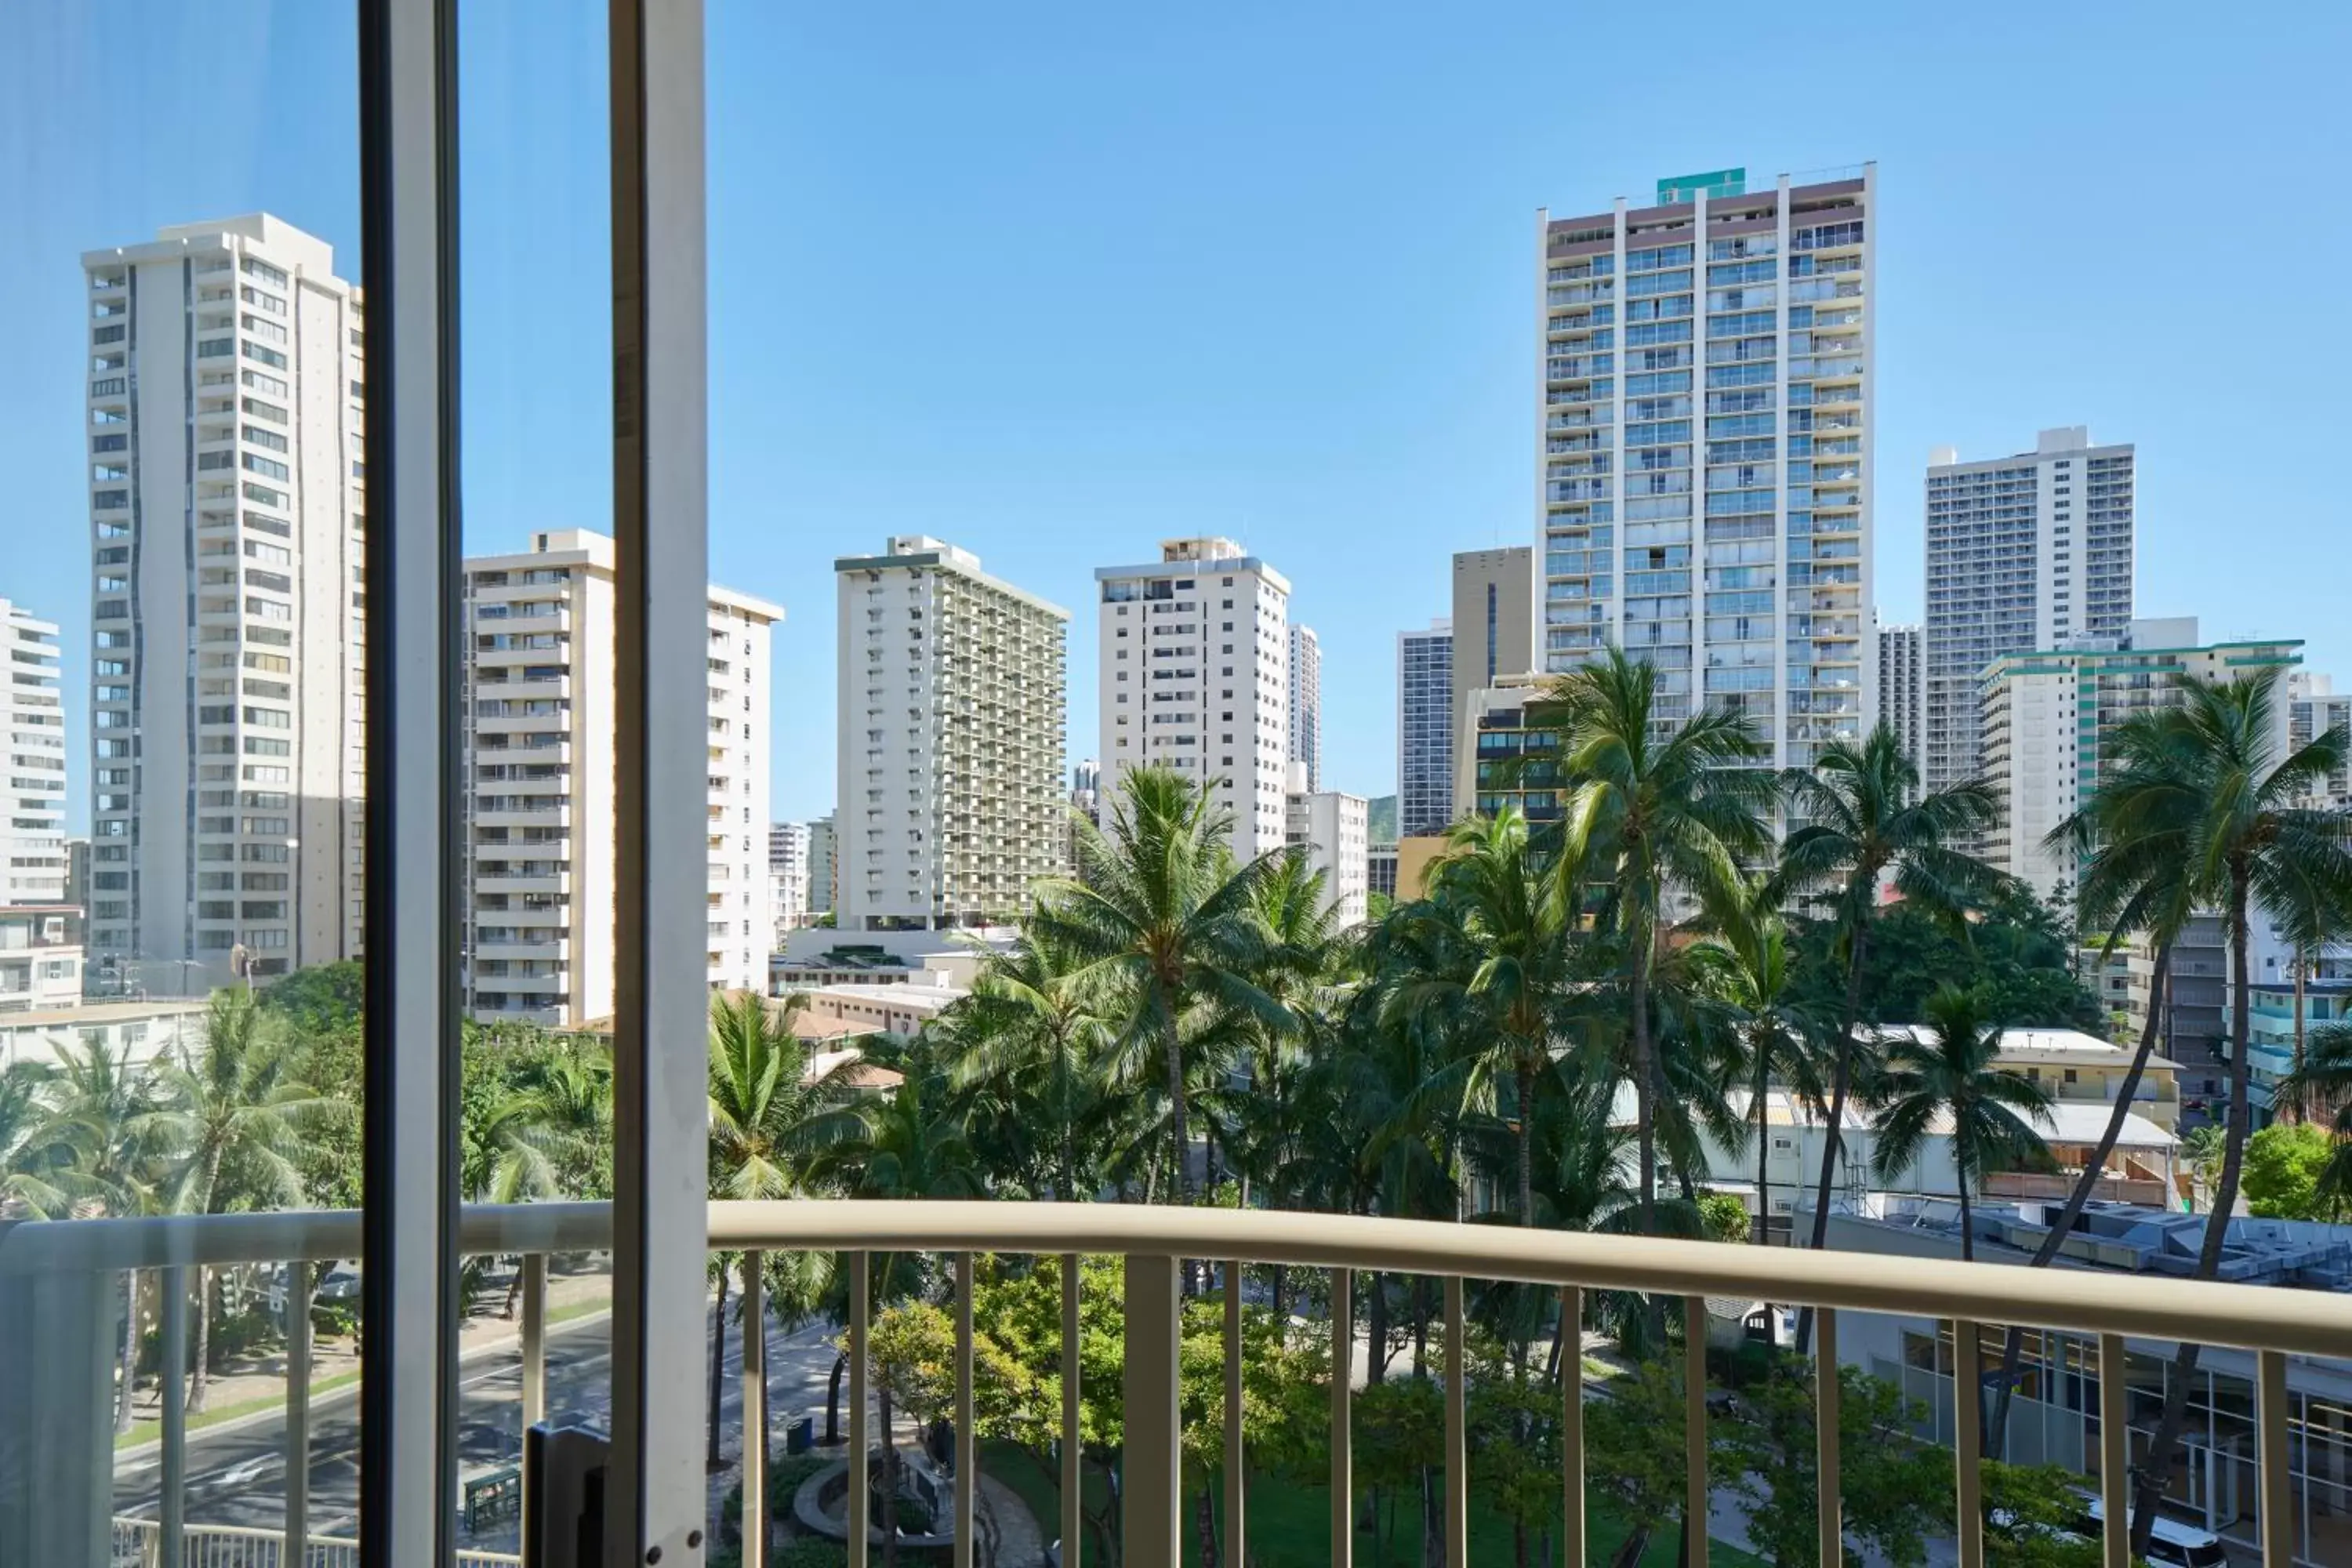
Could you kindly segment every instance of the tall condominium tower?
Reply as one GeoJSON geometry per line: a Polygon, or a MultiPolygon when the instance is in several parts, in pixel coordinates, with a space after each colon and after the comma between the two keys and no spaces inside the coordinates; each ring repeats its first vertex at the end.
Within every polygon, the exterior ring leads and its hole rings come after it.
{"type": "MultiPolygon", "coordinates": [[[[534,532],[529,551],[465,562],[468,953],[467,1008],[476,1016],[574,1026],[614,1012],[616,875],[614,837],[615,542],[582,529],[534,532]]],[[[707,980],[713,989],[764,989],[772,933],[767,901],[771,627],[784,613],[774,605],[713,585],[708,602],[707,980]]]]}
{"type": "Polygon", "coordinates": [[[7,682],[0,688],[0,733],[5,742],[5,819],[0,819],[0,904],[58,904],[68,901],[68,861],[64,820],[68,770],[59,667],[58,627],[0,598],[0,638],[7,647],[7,682]]]}
{"type": "Polygon", "coordinates": [[[809,846],[808,907],[812,914],[831,913],[836,907],[837,842],[835,814],[828,814],[808,823],[809,846]]]}
{"type": "Polygon", "coordinates": [[[1657,718],[1680,719],[1702,700],[1747,711],[1780,764],[1808,765],[1826,740],[1859,736],[1870,719],[1875,660],[1864,639],[1872,586],[1872,440],[1874,165],[1748,187],[1742,169],[1659,181],[1654,199],[1581,217],[1538,216],[1539,451],[1545,668],[1569,670],[1613,642],[1658,669],[1657,718]]]}
{"type": "Polygon", "coordinates": [[[163,228],[153,242],[89,253],[82,258],[91,313],[89,401],[93,545],[93,836],[89,948],[94,959],[147,960],[145,982],[200,988],[242,969],[260,977],[361,952],[364,665],[362,323],[357,290],[335,274],[330,246],[269,216],[163,228]]]}
{"type": "Polygon", "coordinates": [[[1213,788],[1215,804],[1233,813],[1233,851],[1244,862],[1285,845],[1287,733],[1287,579],[1232,540],[1206,537],[1163,542],[1159,562],[1099,569],[1100,740],[1103,791],[1114,798],[1127,772],[1147,764],[1167,766],[1213,788]]]}
{"type": "Polygon", "coordinates": [[[1398,637],[1399,789],[1397,831],[1401,838],[1441,833],[1453,818],[1454,726],[1453,687],[1454,643],[1451,621],[1440,618],[1424,630],[1401,632],[1398,637]]]}
{"type": "Polygon", "coordinates": [[[1032,883],[1066,867],[1066,667],[1068,612],[984,573],[977,556],[931,537],[910,535],[890,539],[883,554],[838,559],[838,854],[836,923],[843,931],[945,930],[1012,921],[1027,909],[1032,883]]]}
{"type": "Polygon", "coordinates": [[[1924,644],[1926,689],[1924,783],[1929,791],[1946,788],[1979,773],[1979,682],[1994,658],[2062,645],[2075,637],[2121,637],[2133,619],[2134,449],[2129,444],[2093,447],[2084,426],[2041,431],[2033,452],[1964,464],[1948,447],[1932,452],[1927,478],[1927,603],[1924,644]]]}
{"type": "Polygon", "coordinates": [[[1533,549],[1521,546],[1458,552],[1453,558],[1452,595],[1454,647],[1450,676],[1451,753],[1457,779],[1446,820],[1471,814],[1472,805],[1460,792],[1458,776],[1465,758],[1464,717],[1472,711],[1476,691],[1537,670],[1539,598],[1533,549]]]}
{"type": "MultiPolygon", "coordinates": [[[[2296,670],[2288,680],[2289,744],[2298,749],[2330,730],[2352,731],[2352,692],[2336,693],[2331,676],[2296,670]]],[[[2314,793],[2312,804],[2339,810],[2352,804],[2352,760],[2334,771],[2314,793]]]]}
{"type": "MultiPolygon", "coordinates": [[[[2095,795],[2107,738],[2126,719],[2178,704],[2179,679],[2239,680],[2268,667],[2291,671],[2300,663],[2302,642],[2291,638],[2203,645],[2194,616],[2130,621],[2122,636],[2081,634],[2058,647],[2022,651],[1992,660],[1981,682],[1983,770],[2001,809],[1984,847],[1990,865],[2032,884],[2044,898],[2074,884],[2079,869],[2072,854],[2046,847],[2047,834],[2095,795]]],[[[2291,704],[2280,703],[2272,713],[2272,754],[2284,756],[2292,731],[2291,704]]]]}
{"type": "Polygon", "coordinates": [[[782,933],[804,923],[809,913],[809,829],[807,824],[784,822],[771,825],[768,834],[768,884],[771,919],[777,933],[773,939],[777,947],[782,946],[782,933]]]}
{"type": "Polygon", "coordinates": [[[1293,624],[1288,630],[1289,677],[1286,762],[1303,763],[1307,771],[1307,788],[1310,792],[1321,789],[1320,661],[1319,642],[1316,633],[1307,626],[1293,624]]]}
{"type": "Polygon", "coordinates": [[[1925,688],[1922,627],[1916,625],[1881,626],[1876,629],[1877,700],[1875,720],[1889,726],[1900,740],[1904,755],[1916,767],[1923,766],[1925,688]]]}
{"type": "Polygon", "coordinates": [[[1302,855],[1309,871],[1322,876],[1321,906],[1342,930],[1361,924],[1368,918],[1369,847],[1368,801],[1364,797],[1341,792],[1317,792],[1307,789],[1304,764],[1293,762],[1288,768],[1286,821],[1286,843],[1302,855]]]}

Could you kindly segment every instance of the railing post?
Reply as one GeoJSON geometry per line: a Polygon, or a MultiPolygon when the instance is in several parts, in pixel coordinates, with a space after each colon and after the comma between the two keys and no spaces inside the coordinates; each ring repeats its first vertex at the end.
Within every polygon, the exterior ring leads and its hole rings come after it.
{"type": "Polygon", "coordinates": [[[1330,1452],[1330,1528],[1329,1560],[1333,1568],[1351,1568],[1353,1527],[1351,1429],[1350,1405],[1352,1368],[1352,1271],[1343,1268],[1331,1270],[1329,1293],[1330,1300],[1332,1370],[1330,1452]]]}
{"type": "Polygon", "coordinates": [[[1563,1568],[1584,1568],[1586,1552],[1585,1526],[1585,1476],[1583,1441],[1583,1374],[1581,1349],[1581,1289],[1572,1285],[1561,1289],[1561,1341],[1563,1399],[1562,1456],[1563,1459],[1563,1568]]]}
{"type": "Polygon", "coordinates": [[[1703,1296],[1685,1297],[1685,1534],[1688,1543],[1686,1561],[1690,1568],[1707,1568],[1707,1527],[1710,1517],[1707,1454],[1706,1363],[1706,1310],[1703,1296]]]}
{"type": "MultiPolygon", "coordinates": [[[[548,1259],[544,1254],[528,1254],[521,1259],[520,1333],[520,1337],[521,1422],[524,1433],[545,1419],[546,1369],[545,1357],[546,1303],[548,1259]]],[[[536,1516],[529,1488],[530,1466],[520,1466],[521,1481],[519,1514],[522,1523],[520,1538],[525,1542],[535,1539],[530,1524],[536,1516]]]]}
{"type": "Polygon", "coordinates": [[[1983,1568],[1983,1519],[1981,1497],[1982,1391],[1979,1325],[1971,1320],[1956,1320],[1953,1324],[1954,1342],[1956,1488],[1958,1568],[1983,1568]]]}
{"type": "Polygon", "coordinates": [[[2261,1510],[2261,1547],[2263,1568],[2292,1568],[2295,1531],[2292,1496],[2289,1441],[2289,1396],[2285,1354],[2266,1349],[2257,1353],[2257,1396],[2261,1510]]]}
{"type": "Polygon", "coordinates": [[[286,1468],[283,1561],[291,1568],[300,1568],[307,1563],[308,1517],[309,1397],[311,1366],[310,1265],[304,1259],[293,1259],[287,1264],[286,1312],[285,1464],[286,1468]]]}
{"type": "Polygon", "coordinates": [[[1225,1533],[1222,1561],[1239,1566],[1246,1563],[1245,1492],[1245,1443],[1244,1394],[1243,1266],[1235,1259],[1223,1263],[1224,1301],[1224,1409],[1225,1533]]]}
{"type": "Polygon", "coordinates": [[[2126,1423],[2126,1343],[2122,1335],[2102,1333],[2098,1342],[2099,1402],[2101,1426],[2101,1491],[2104,1513],[2104,1568],[2130,1568],[2128,1512],[2132,1489],[2128,1461],[2128,1430],[2126,1423]]]}
{"type": "Polygon", "coordinates": [[[1082,1262],[1077,1254],[1065,1254],[1062,1258],[1061,1426],[1060,1496],[1061,1562],[1065,1568],[1076,1568],[1081,1560],[1083,1522],[1083,1466],[1079,1346],[1082,1262]]]}
{"type": "Polygon", "coordinates": [[[1466,1345],[1464,1280],[1458,1277],[1447,1277],[1444,1288],[1445,1315],[1444,1464],[1445,1478],[1444,1561],[1452,1568],[1467,1563],[1466,1345]]]}
{"type": "Polygon", "coordinates": [[[848,1339],[849,1401],[849,1448],[846,1504],[847,1568],[866,1568],[869,1551],[869,1448],[867,1334],[869,1282],[867,1253],[857,1251],[845,1255],[850,1272],[848,1339]]]}
{"type": "Polygon", "coordinates": [[[173,1264],[161,1270],[160,1331],[162,1342],[160,1393],[162,1431],[159,1475],[159,1554],[164,1563],[177,1568],[184,1557],[185,1468],[185,1385],[187,1372],[187,1268],[173,1264]]]}
{"type": "Polygon", "coordinates": [[[1131,1254],[1125,1260],[1123,1531],[1124,1561],[1139,1568],[1174,1568],[1181,1552],[1180,1401],[1178,1356],[1180,1330],[1177,1260],[1167,1256],[1131,1254]]]}
{"type": "Polygon", "coordinates": [[[743,1253],[740,1336],[741,1351],[742,1460],[742,1568],[765,1568],[769,1533],[765,1512],[767,1454],[766,1380],[762,1252],[751,1250],[743,1253]]]}
{"type": "Polygon", "coordinates": [[[956,1568],[972,1568],[976,1561],[976,1504],[978,1463],[974,1415],[973,1369],[973,1255],[968,1251],[956,1254],[955,1268],[956,1301],[954,1368],[955,1392],[953,1505],[954,1525],[953,1561],[956,1568]]]}
{"type": "Polygon", "coordinates": [[[1842,1473],[1842,1386],[1840,1375],[1837,1310],[1823,1307],[1817,1315],[1815,1368],[1817,1468],[1818,1548],[1822,1563],[1843,1563],[1842,1473]]]}

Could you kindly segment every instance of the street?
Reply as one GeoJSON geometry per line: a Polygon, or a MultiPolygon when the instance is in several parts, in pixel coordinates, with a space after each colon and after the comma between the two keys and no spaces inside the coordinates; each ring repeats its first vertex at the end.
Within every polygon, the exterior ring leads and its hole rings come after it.
{"type": "MultiPolygon", "coordinates": [[[[278,1530],[284,1521],[284,1418],[278,1410],[192,1432],[186,1445],[185,1517],[188,1522],[278,1530]]],[[[521,1461],[520,1345],[496,1347],[460,1367],[459,1479],[521,1461]]],[[[351,1384],[315,1395],[310,1409],[310,1527],[312,1536],[350,1536],[355,1529],[358,1497],[358,1389],[351,1384]]],[[[546,1341],[548,1419],[604,1426],[610,1412],[609,1317],[601,1313],[550,1327],[546,1341]]],[[[824,1403],[835,1356],[826,1325],[785,1333],[772,1325],[767,1338],[772,1450],[781,1454],[787,1424],[803,1415],[815,1415],[822,1428],[824,1403]]],[[[159,1513],[160,1452],[151,1450],[116,1464],[114,1512],[119,1515],[153,1518],[159,1513]]],[[[731,1459],[740,1451],[740,1339],[730,1323],[721,1406],[722,1450],[731,1459]]],[[[518,1551],[517,1523],[509,1519],[460,1542],[486,1550],[518,1551]]]]}

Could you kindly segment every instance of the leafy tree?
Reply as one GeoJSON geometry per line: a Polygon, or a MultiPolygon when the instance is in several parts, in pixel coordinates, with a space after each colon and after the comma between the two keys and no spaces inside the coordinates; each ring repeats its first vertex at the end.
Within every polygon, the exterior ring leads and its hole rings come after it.
{"type": "Polygon", "coordinates": [[[15,1216],[13,1210],[45,1218],[64,1215],[71,1203],[66,1188],[58,1184],[65,1173],[58,1170],[56,1144],[44,1093],[52,1073],[47,1064],[21,1058],[0,1067],[0,1215],[15,1216]]]}
{"type": "Polygon", "coordinates": [[[2341,1196],[2321,1196],[2320,1184],[2338,1153],[2337,1141],[2329,1131],[2312,1122],[2280,1122],[2254,1132],[2247,1145],[2242,1188],[2253,1215],[2263,1217],[2305,1220],[2336,1220],[2342,1216],[2345,1205],[2341,1196]]]}
{"type": "MultiPolygon", "coordinates": [[[[1812,770],[1789,769],[1780,781],[1787,809],[1798,826],[1783,845],[1780,877],[1790,889],[1827,893],[1847,976],[1833,1050],[1827,1125],[1810,1245],[1818,1251],[1825,1243],[1837,1160],[1841,1157],[1845,1112],[1859,1062],[1858,1028],[1873,936],[1880,916],[1880,883],[1888,878],[1906,904],[1952,919],[1967,905],[1981,903],[1999,879],[1991,870],[1958,847],[1996,816],[1996,803],[1990,786],[1977,779],[1922,795],[1917,770],[1893,728],[1881,721],[1861,742],[1833,742],[1823,748],[1812,770]]],[[[1800,1346],[1810,1339],[1811,1313],[1801,1314],[1800,1346]]]]}
{"type": "Polygon", "coordinates": [[[985,1094],[992,1123],[1003,1125],[1006,1142],[1024,1151],[1034,1139],[1050,1151],[1050,1186],[1061,1202],[1093,1195],[1081,1190],[1081,1148],[1091,1155],[1104,1093],[1099,1073],[1109,1032],[1103,991],[1075,951],[1033,925],[1007,951],[991,956],[982,968],[971,996],[956,1004],[939,1036],[953,1047],[950,1079],[960,1095],[985,1094]]]}
{"type": "Polygon", "coordinates": [[[1987,1568],[2100,1568],[2105,1560],[2101,1542],[2078,1532],[2084,1509],[2080,1478],[2058,1465],[2021,1466],[1987,1458],[1981,1462],[1980,1479],[1987,1517],[1983,1527],[1987,1568]]]}
{"type": "MultiPolygon", "coordinates": [[[[2281,1100],[2331,1120],[2331,1157],[2314,1175],[2313,1200],[2332,1217],[2352,1210],[2352,1025],[2336,1023],[2310,1031],[2303,1063],[2281,1087],[2281,1100]]],[[[2253,1192],[2254,1177],[2251,1169],[2246,1182],[2250,1194],[2253,1192]]]]}
{"type": "MultiPolygon", "coordinates": [[[[1854,1568],[1866,1560],[1911,1568],[1926,1563],[1926,1540],[1949,1528],[1950,1455],[1906,1435],[1923,1413],[1893,1384],[1842,1365],[1839,1420],[1840,1491],[1847,1544],[1843,1556],[1854,1568]]],[[[1783,1373],[1767,1378],[1746,1392],[1748,1419],[1725,1424],[1724,1437],[1738,1474],[1732,1485],[1747,1507],[1748,1533],[1760,1556],[1785,1568],[1819,1568],[1818,1503],[1818,1430],[1815,1393],[1810,1379],[1783,1373]]]]}
{"type": "Polygon", "coordinates": [[[1187,1077],[1183,1022],[1197,1006],[1281,1023],[1279,1005],[1247,978],[1255,966],[1260,933],[1249,915],[1257,883],[1272,873],[1270,858],[1236,869],[1227,845],[1233,826],[1232,813],[1214,805],[1209,792],[1171,769],[1144,766],[1123,774],[1108,833],[1077,818],[1079,879],[1050,884],[1033,923],[1041,938],[1085,963],[1083,973],[1110,987],[1118,999],[1107,1068],[1113,1082],[1139,1084],[1156,1062],[1165,1090],[1169,1118],[1170,1196],[1180,1203],[1190,1194],[1187,1077]]]}
{"type": "MultiPolygon", "coordinates": [[[[1686,1475],[1683,1381],[1678,1363],[1662,1360],[1640,1363],[1633,1372],[1610,1383],[1611,1396],[1588,1404],[1585,1415],[1589,1486],[1610,1502],[1629,1528],[1628,1535],[1611,1568],[1632,1568],[1640,1562],[1652,1538],[1682,1519],[1686,1475]]],[[[1711,1482],[1733,1480],[1729,1458],[1719,1445],[1710,1444],[1707,1458],[1711,1482]]]]}
{"type": "Polygon", "coordinates": [[[1700,1195],[1697,1205],[1702,1234],[1709,1239],[1727,1243],[1745,1243],[1750,1240],[1752,1226],[1748,1209],[1739,1198],[1729,1194],[1711,1193],[1700,1195]]]}
{"type": "MultiPolygon", "coordinates": [[[[1857,1016],[1879,1024],[1923,1023],[1927,998],[1944,984],[1983,992],[1992,1015],[2018,1025],[2071,1027],[2104,1037],[2109,1021],[2078,974],[2078,952],[2057,915],[2021,887],[2002,882],[1965,922],[1906,901],[1881,909],[1873,916],[1857,1016]]],[[[1793,939],[1794,995],[1832,1023],[1841,1016],[1850,973],[1843,954],[1843,929],[1833,920],[1799,919],[1793,939]]]]}
{"type": "Polygon", "coordinates": [[[1963,1260],[1974,1260],[1970,1213],[1972,1193],[1988,1169],[2028,1163],[2047,1158],[2046,1145],[2032,1123],[2050,1124],[2051,1094],[2038,1084],[1997,1064],[2001,1030],[1987,1019],[1978,994],[1946,987],[1928,999],[1931,1037],[1924,1041],[1905,1036],[1891,1046],[1887,1068],[1877,1088],[1882,1105],[1876,1116],[1877,1162],[1884,1177],[1914,1165],[1931,1133],[1948,1128],[1956,1171],[1963,1260]]]}
{"type": "Polygon", "coordinates": [[[1762,854],[1769,842],[1764,820],[1775,805],[1771,775],[1756,765],[1767,753],[1744,714],[1710,705],[1670,725],[1657,720],[1655,668],[1612,646],[1602,658],[1559,679],[1547,692],[1558,707],[1558,763],[1567,780],[1560,850],[1554,867],[1563,907],[1575,907],[1587,877],[1607,887],[1610,919],[1619,937],[1629,1016],[1627,1075],[1634,1084],[1640,1210],[1644,1231],[1655,1230],[1656,1111],[1662,1087],[1653,1033],[1652,977],[1661,939],[1664,901],[1670,882],[1690,889],[1729,880],[1737,861],[1762,854]]]}

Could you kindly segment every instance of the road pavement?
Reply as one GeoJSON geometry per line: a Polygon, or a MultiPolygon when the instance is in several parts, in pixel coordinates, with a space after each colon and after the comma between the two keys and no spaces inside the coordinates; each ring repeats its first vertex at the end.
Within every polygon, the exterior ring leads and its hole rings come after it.
{"type": "MultiPolygon", "coordinates": [[[[192,1432],[186,1443],[185,1519],[190,1522],[279,1530],[284,1521],[285,1428],[282,1411],[192,1432]]],[[[458,1435],[460,1478],[521,1461],[520,1343],[501,1347],[460,1367],[458,1435]]],[[[310,1528],[314,1536],[350,1536],[355,1532],[359,1479],[357,1386],[348,1385],[313,1396],[310,1418],[310,1528]]],[[[551,1326],[547,1335],[547,1404],[550,1420],[606,1426],[612,1406],[609,1317],[600,1314],[551,1326]]],[[[835,1354],[824,1326],[785,1333],[771,1325],[768,1336],[770,1405],[775,1451],[781,1453],[785,1426],[803,1413],[821,1416],[835,1354]]],[[[151,1450],[115,1466],[115,1511],[118,1515],[155,1518],[160,1501],[160,1454],[151,1450]]],[[[740,1335],[730,1321],[721,1407],[722,1451],[731,1459],[740,1448],[740,1335]]],[[[516,1525],[509,1520],[460,1542],[488,1550],[517,1551],[516,1525]]]]}

